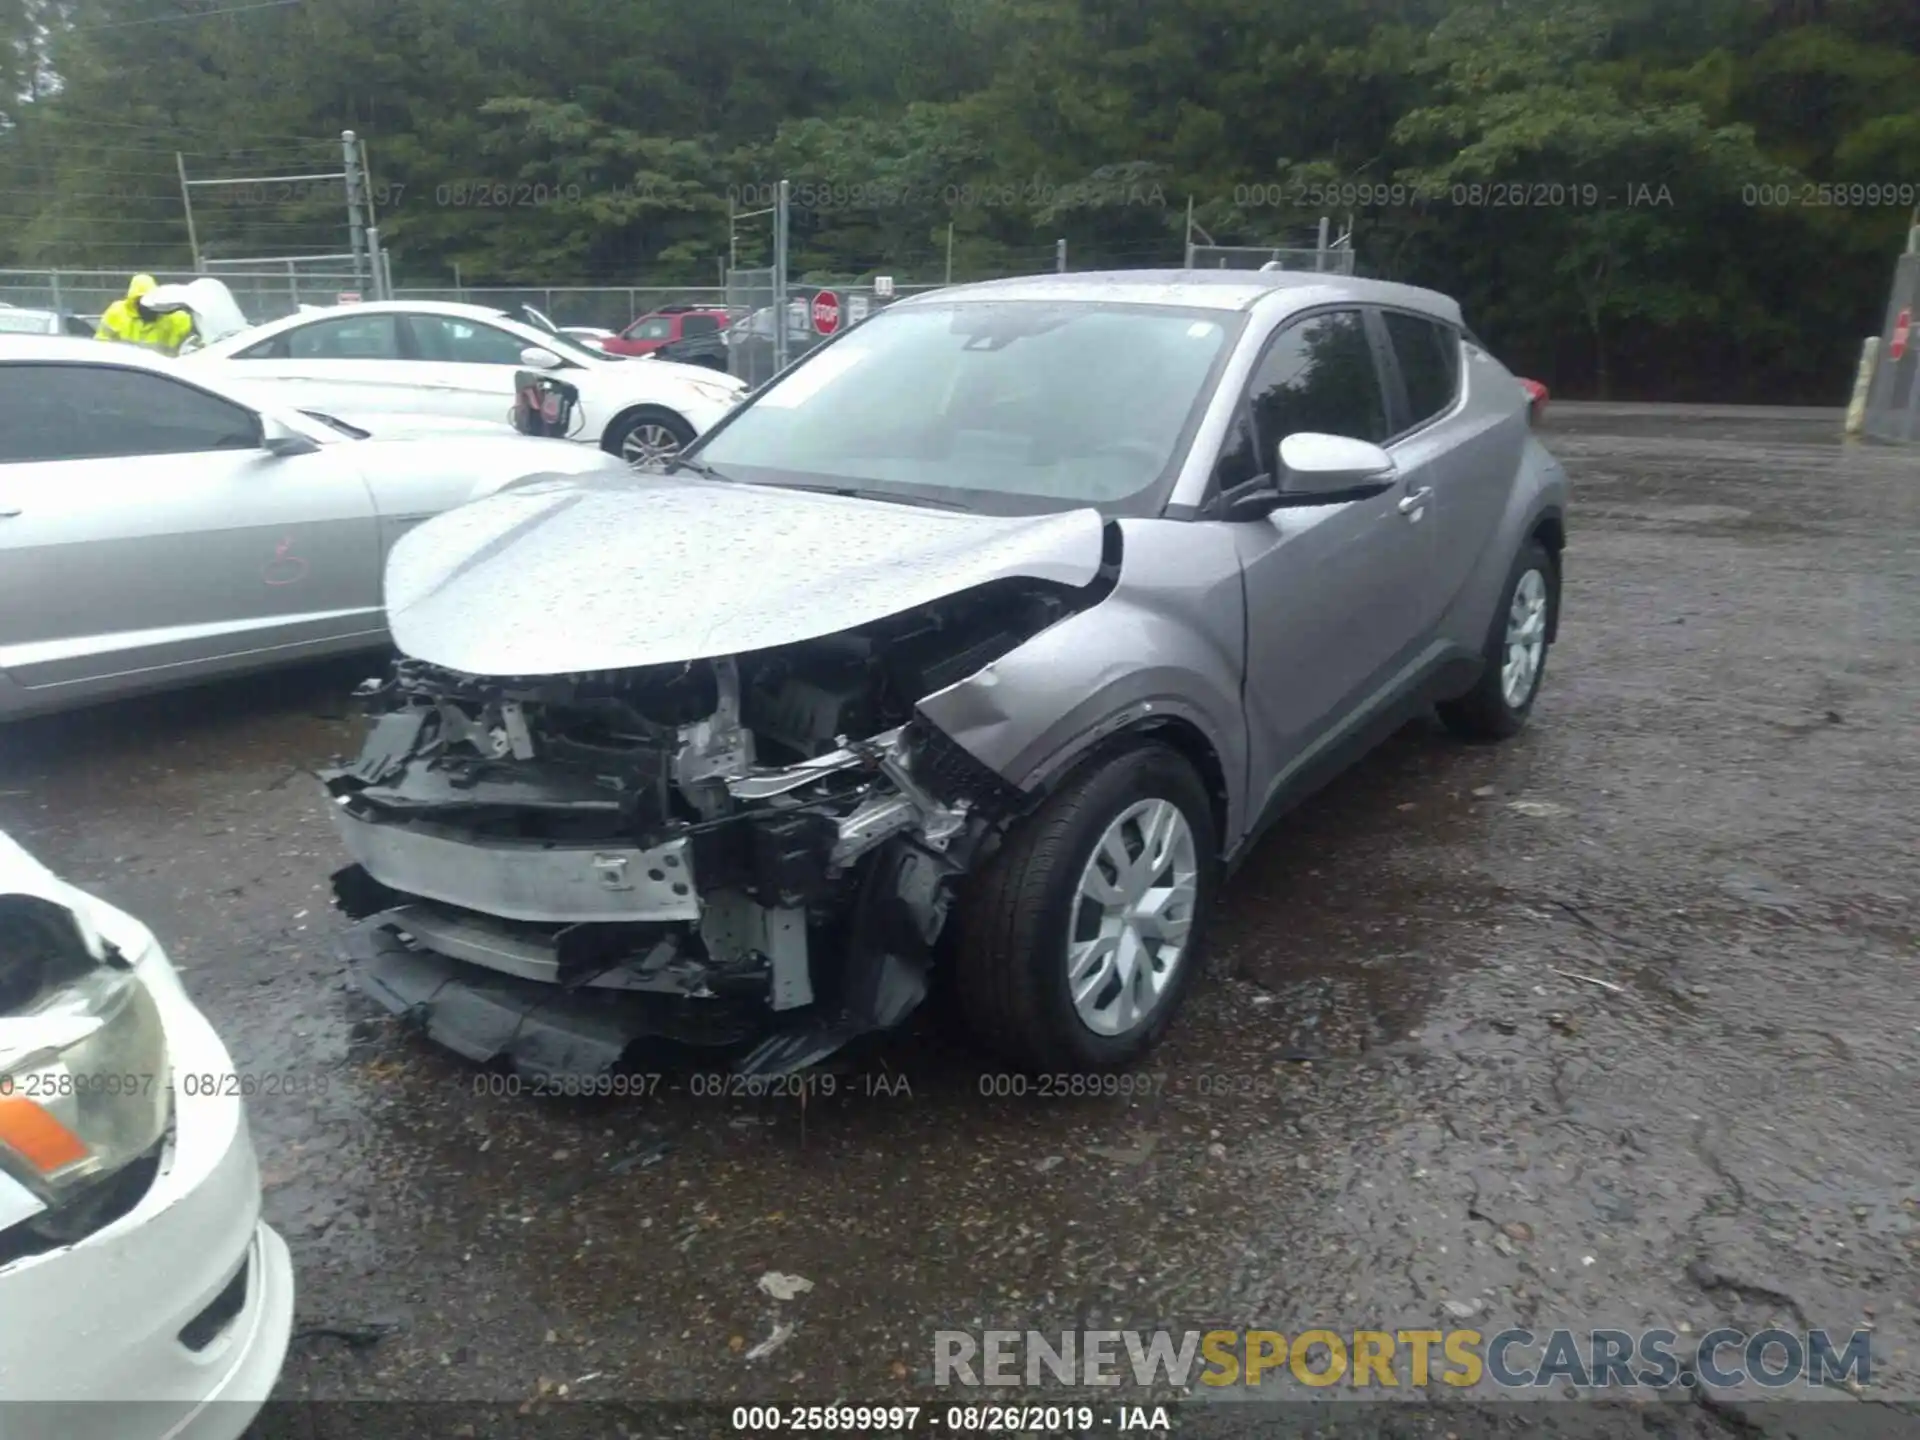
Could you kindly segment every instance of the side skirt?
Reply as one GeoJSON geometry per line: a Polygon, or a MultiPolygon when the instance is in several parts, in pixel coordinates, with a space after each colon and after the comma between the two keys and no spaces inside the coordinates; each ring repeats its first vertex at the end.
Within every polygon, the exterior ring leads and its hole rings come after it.
{"type": "Polygon", "coordinates": [[[1436,643],[1304,749],[1282,772],[1256,820],[1225,860],[1231,875],[1281,819],[1437,701],[1464,695],[1477,681],[1484,665],[1483,657],[1446,641],[1436,643]]]}

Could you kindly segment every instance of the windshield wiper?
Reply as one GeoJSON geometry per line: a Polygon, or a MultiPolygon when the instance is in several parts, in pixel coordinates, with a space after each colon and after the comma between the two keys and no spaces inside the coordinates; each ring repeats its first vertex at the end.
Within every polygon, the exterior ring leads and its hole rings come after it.
{"type": "Polygon", "coordinates": [[[929,496],[868,488],[826,485],[782,484],[777,487],[814,493],[915,506],[924,506],[964,511],[971,508],[962,502],[929,496]]]}
{"type": "Polygon", "coordinates": [[[706,479],[730,482],[732,478],[716,470],[705,462],[698,459],[682,455],[676,455],[668,460],[663,473],[671,474],[678,470],[686,470],[706,479]]]}

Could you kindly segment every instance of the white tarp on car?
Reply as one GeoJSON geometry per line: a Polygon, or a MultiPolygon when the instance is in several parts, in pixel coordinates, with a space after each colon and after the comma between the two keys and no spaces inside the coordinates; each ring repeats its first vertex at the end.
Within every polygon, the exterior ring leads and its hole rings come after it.
{"type": "Polygon", "coordinates": [[[224,283],[211,277],[202,277],[191,282],[158,286],[145,297],[148,308],[163,311],[185,310],[193,316],[199,344],[209,344],[250,328],[252,322],[248,321],[224,283]]]}

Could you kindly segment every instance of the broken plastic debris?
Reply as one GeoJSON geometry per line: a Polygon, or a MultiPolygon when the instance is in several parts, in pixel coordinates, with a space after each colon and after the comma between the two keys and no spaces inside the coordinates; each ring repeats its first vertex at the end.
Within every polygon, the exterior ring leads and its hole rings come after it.
{"type": "Polygon", "coordinates": [[[797,1328],[793,1322],[777,1322],[768,1337],[757,1344],[745,1353],[744,1359],[750,1362],[766,1358],[774,1353],[791,1339],[797,1328]]]}
{"type": "Polygon", "coordinates": [[[1616,983],[1582,974],[1557,969],[1556,973],[1567,979],[1598,987],[1615,994],[1624,993],[1625,987],[1616,983]]]}
{"type": "Polygon", "coordinates": [[[1139,1136],[1137,1146],[1131,1149],[1105,1146],[1088,1146],[1088,1153],[1107,1160],[1129,1165],[1140,1164],[1150,1158],[1158,1143],[1158,1135],[1144,1134],[1139,1136]]]}
{"type": "Polygon", "coordinates": [[[1528,800],[1517,800],[1509,803],[1508,808],[1520,814],[1536,818],[1558,818],[1570,813],[1568,807],[1552,802],[1528,800]]]}
{"type": "Polygon", "coordinates": [[[802,1276],[774,1271],[769,1271],[762,1275],[757,1282],[761,1291],[780,1301],[790,1301],[814,1288],[813,1282],[802,1276]]]}

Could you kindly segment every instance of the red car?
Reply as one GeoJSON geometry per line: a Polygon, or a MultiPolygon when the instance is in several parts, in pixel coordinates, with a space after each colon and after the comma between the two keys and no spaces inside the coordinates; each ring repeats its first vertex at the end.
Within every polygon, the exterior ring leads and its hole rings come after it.
{"type": "Polygon", "coordinates": [[[602,342],[604,349],[613,354],[635,356],[650,354],[664,346],[693,337],[714,335],[728,327],[729,317],[725,310],[696,306],[669,305],[635,320],[617,336],[602,342]]]}

